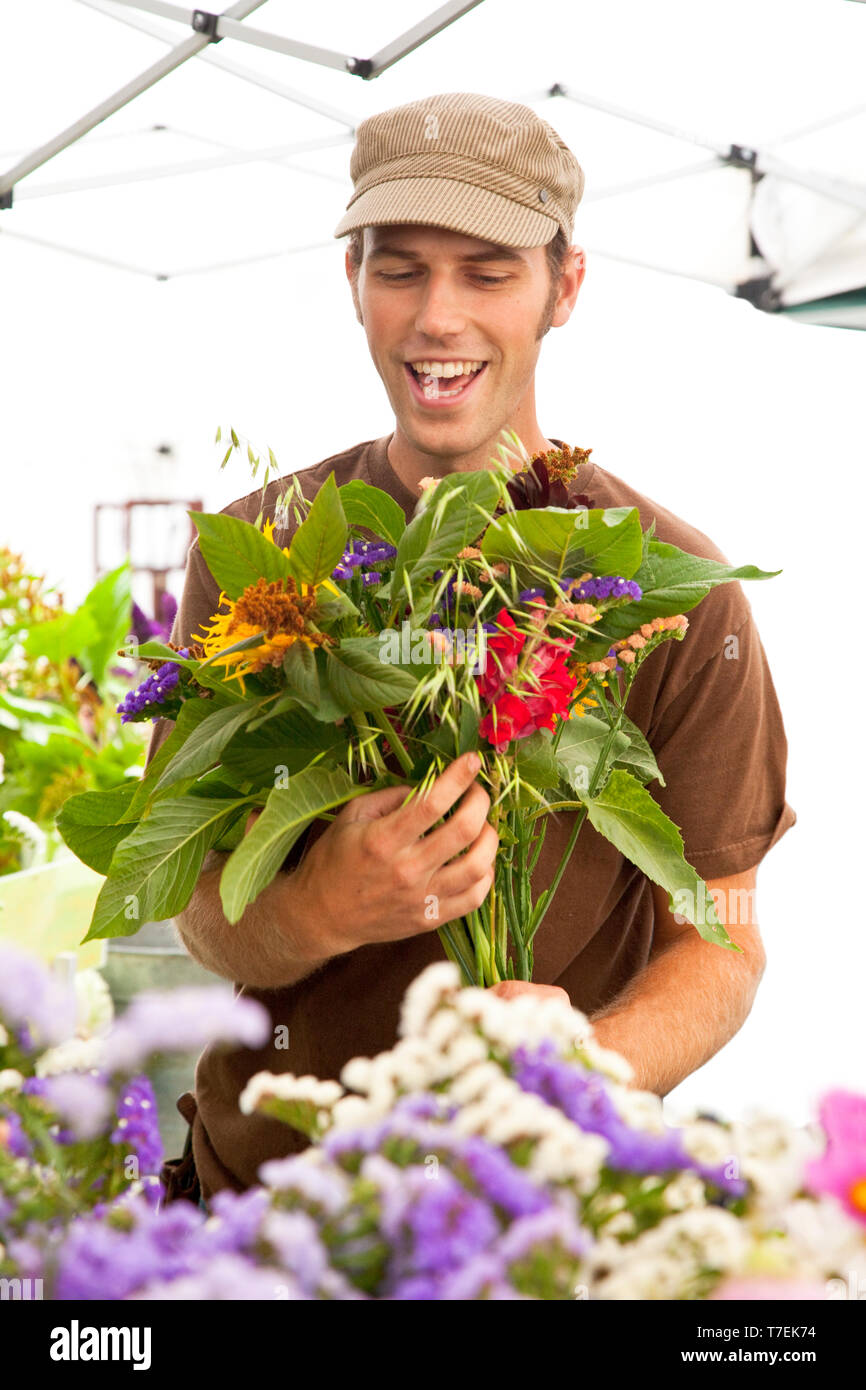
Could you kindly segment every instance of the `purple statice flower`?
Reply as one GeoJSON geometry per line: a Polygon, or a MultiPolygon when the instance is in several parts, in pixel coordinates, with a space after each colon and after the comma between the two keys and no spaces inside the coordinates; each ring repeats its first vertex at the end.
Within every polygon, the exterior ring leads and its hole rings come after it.
{"type": "Polygon", "coordinates": [[[512,1054],[512,1076],[524,1091],[537,1095],[560,1110],[583,1131],[602,1135],[611,1147],[606,1162],[610,1168],[645,1174],[692,1170],[732,1195],[744,1195],[748,1186],[741,1180],[727,1178],[722,1170],[699,1163],[685,1149],[680,1131],[667,1126],[662,1134],[634,1129],[622,1119],[600,1074],[559,1058],[553,1042],[545,1042],[534,1049],[519,1047],[512,1054]]]}
{"type": "Polygon", "coordinates": [[[521,591],[518,596],[518,602],[525,603],[536,601],[544,602],[546,596],[544,588],[529,588],[521,591]]]}
{"type": "Polygon", "coordinates": [[[271,1210],[262,1221],[261,1237],[271,1249],[277,1262],[295,1277],[303,1290],[312,1297],[317,1295],[333,1273],[326,1249],[320,1237],[318,1226],[306,1212],[271,1210]]]}
{"type": "Polygon", "coordinates": [[[165,590],[161,596],[160,604],[161,612],[161,626],[166,639],[170,638],[178,608],[178,602],[174,595],[165,590]]]}
{"type": "Polygon", "coordinates": [[[513,1223],[497,1241],[497,1252],[507,1266],[529,1258],[540,1248],[542,1255],[546,1247],[557,1247],[576,1259],[580,1259],[587,1254],[593,1244],[592,1236],[580,1227],[572,1215],[562,1207],[551,1204],[546,1210],[522,1217],[513,1223]]]}
{"type": "Polygon", "coordinates": [[[124,1145],[138,1158],[139,1176],[159,1174],[162,1165],[164,1153],[158,1122],[157,1102],[150,1080],[144,1074],[133,1078],[122,1088],[117,1101],[117,1126],[111,1134],[111,1142],[124,1145]]]}
{"type": "Polygon", "coordinates": [[[200,1051],[211,1043],[235,1044],[251,1048],[262,1047],[270,1035],[271,1025],[268,1011],[257,1001],[235,996],[228,985],[189,987],[167,992],[145,991],[135,997],[121,1019],[115,1025],[103,1044],[102,1065],[111,1073],[137,1072],[149,1057],[161,1053],[200,1051]]]}
{"type": "MultiPolygon", "coordinates": [[[[133,691],[126,695],[117,706],[117,711],[121,716],[121,722],[131,722],[138,714],[147,713],[155,706],[163,706],[178,685],[181,669],[176,663],[166,662],[154,673],[149,676],[133,691]]],[[[179,655],[188,656],[188,649],[181,649],[179,655]]]]}
{"type": "Polygon", "coordinates": [[[319,1208],[328,1216],[336,1215],[350,1201],[350,1191],[347,1177],[341,1169],[312,1161],[306,1154],[295,1154],[285,1158],[268,1160],[258,1169],[258,1175],[262,1183],[273,1192],[294,1193],[307,1205],[319,1208]]]}
{"type": "Polygon", "coordinates": [[[44,1089],[41,1094],[53,1112],[62,1117],[67,1123],[68,1129],[55,1136],[59,1142],[69,1142],[71,1138],[82,1140],[92,1139],[104,1133],[111,1106],[110,1097],[103,1080],[90,1073],[69,1071],[44,1079],[44,1089]]]}
{"type": "Polygon", "coordinates": [[[161,625],[148,617],[137,603],[133,599],[131,613],[131,635],[135,636],[141,645],[157,636],[162,636],[161,625]]]}
{"type": "Polygon", "coordinates": [[[363,579],[362,581],[365,587],[371,587],[382,582],[382,574],[376,571],[369,571],[363,575],[363,579]]]}
{"type": "Polygon", "coordinates": [[[592,598],[603,600],[610,599],[629,598],[638,601],[642,596],[641,587],[634,581],[615,576],[602,576],[581,582],[577,579],[565,580],[565,586],[573,603],[592,598]]]}
{"type": "Polygon", "coordinates": [[[32,1145],[24,1129],[20,1115],[15,1111],[0,1105],[0,1134],[2,1134],[2,1146],[16,1158],[29,1158],[32,1151],[32,1145]]]}
{"type": "Polygon", "coordinates": [[[221,1253],[193,1272],[168,1280],[153,1279],[130,1297],[135,1300],[168,1301],[265,1301],[272,1300],[305,1301],[311,1298],[287,1272],[278,1268],[258,1266],[243,1256],[221,1253]]]}
{"type": "Polygon", "coordinates": [[[271,1194],[260,1188],[253,1188],[240,1193],[227,1189],[215,1193],[209,1203],[210,1218],[200,1234],[198,1241],[199,1247],[210,1255],[231,1253],[236,1254],[251,1251],[258,1240],[263,1219],[271,1204],[271,1194]]]}
{"type": "Polygon", "coordinates": [[[364,1174],[380,1176],[384,1165],[390,1168],[390,1176],[380,1184],[380,1230],[392,1248],[386,1283],[394,1283],[411,1275],[441,1275],[459,1267],[474,1254],[488,1247],[499,1233],[500,1227],[495,1215],[487,1203],[464,1188],[450,1172],[440,1166],[433,1175],[429,1169],[415,1165],[401,1168],[381,1162],[364,1168],[364,1174]]]}
{"type": "Polygon", "coordinates": [[[75,1027],[76,1007],[74,991],[53,977],[42,962],[12,946],[0,945],[0,1020],[10,1032],[16,1033],[19,1046],[34,1045],[34,1029],[40,1046],[57,1044],[72,1036],[75,1027]]]}
{"type": "MultiPolygon", "coordinates": [[[[355,569],[359,568],[368,570],[373,566],[390,562],[396,557],[397,552],[396,547],[382,541],[371,541],[355,538],[344,552],[331,577],[338,579],[350,579],[355,569]]],[[[368,583],[366,574],[363,582],[368,583]]],[[[376,583],[381,579],[379,575],[376,583]]]]}
{"type": "Polygon", "coordinates": [[[177,601],[171,593],[166,591],[161,594],[160,605],[161,615],[159,619],[150,619],[137,603],[133,600],[131,614],[131,631],[141,644],[153,639],[169,640],[177,611],[177,601]]]}
{"type": "Polygon", "coordinates": [[[156,1280],[173,1279],[199,1270],[205,1261],[194,1239],[207,1218],[192,1203],[179,1201],[154,1212],[141,1196],[123,1203],[123,1211],[134,1223],[131,1230],[119,1229],[104,1220],[81,1215],[70,1227],[57,1255],[57,1276],[54,1297],[62,1301],[122,1299],[156,1280]]]}
{"type": "Polygon", "coordinates": [[[496,1249],[476,1255],[462,1267],[449,1275],[440,1283],[436,1297],[443,1301],[469,1301],[482,1298],[493,1301],[515,1300],[524,1298],[509,1283],[503,1259],[496,1249]]]}
{"type": "Polygon", "coordinates": [[[468,1136],[455,1155],[462,1161],[484,1197],[511,1217],[522,1217],[541,1212],[552,1204],[551,1196],[531,1180],[526,1173],[515,1165],[506,1152],[478,1136],[468,1136]]]}

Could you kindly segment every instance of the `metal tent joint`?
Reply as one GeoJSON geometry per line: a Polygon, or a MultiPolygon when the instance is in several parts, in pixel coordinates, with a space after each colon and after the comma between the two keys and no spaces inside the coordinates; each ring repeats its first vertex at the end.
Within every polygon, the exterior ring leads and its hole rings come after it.
{"type": "Polygon", "coordinates": [[[194,8],[191,21],[193,30],[198,34],[206,36],[214,43],[221,42],[223,36],[217,35],[217,26],[221,15],[194,8]]]}
{"type": "Polygon", "coordinates": [[[0,193],[0,210],[7,210],[12,208],[13,204],[13,197],[14,189],[12,188],[0,193]]]}
{"type": "Polygon", "coordinates": [[[727,155],[723,156],[725,162],[735,167],[747,168],[755,170],[757,165],[758,153],[755,149],[732,143],[727,155]]]}
{"type": "Polygon", "coordinates": [[[781,291],[773,285],[773,279],[772,275],[753,277],[736,286],[735,297],[743,298],[750,302],[755,308],[767,312],[776,312],[782,307],[783,299],[781,291]]]}
{"type": "Polygon", "coordinates": [[[350,57],[346,59],[346,70],[352,74],[360,77],[364,80],[369,80],[373,72],[374,63],[372,59],[365,58],[350,57]]]}

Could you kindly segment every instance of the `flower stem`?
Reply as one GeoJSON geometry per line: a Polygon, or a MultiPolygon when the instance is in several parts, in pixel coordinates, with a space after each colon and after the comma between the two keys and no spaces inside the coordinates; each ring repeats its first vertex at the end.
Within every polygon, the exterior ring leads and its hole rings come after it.
{"type": "Polygon", "coordinates": [[[373,716],[381,726],[381,731],[385,733],[389,743],[403,770],[410,776],[413,768],[413,762],[402,741],[396,732],[391,721],[385,713],[384,709],[374,708],[372,712],[373,716]]]}

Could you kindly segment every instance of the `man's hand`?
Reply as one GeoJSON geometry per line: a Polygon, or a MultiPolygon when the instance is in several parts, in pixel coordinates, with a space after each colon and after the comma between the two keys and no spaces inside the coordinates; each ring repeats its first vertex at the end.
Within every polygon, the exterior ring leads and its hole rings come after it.
{"type": "MultiPolygon", "coordinates": [[[[417,794],[406,804],[407,788],[393,787],[359,796],[347,804],[308,850],[296,872],[286,876],[285,889],[291,900],[291,950],[301,959],[320,961],[366,944],[403,939],[435,929],[476,909],[485,899],[493,881],[498,834],[486,820],[491,798],[475,778],[479,765],[477,754],[467,754],[452,763],[423,796],[417,794]],[[460,800],[456,810],[437,829],[432,828],[460,800]]],[[[256,813],[246,823],[249,831],[256,813]]]]}
{"type": "Polygon", "coordinates": [[[566,1003],[571,1003],[568,993],[562,987],[511,980],[502,982],[490,988],[491,992],[505,999],[515,998],[521,995],[530,994],[540,998],[562,996],[566,1003]]]}

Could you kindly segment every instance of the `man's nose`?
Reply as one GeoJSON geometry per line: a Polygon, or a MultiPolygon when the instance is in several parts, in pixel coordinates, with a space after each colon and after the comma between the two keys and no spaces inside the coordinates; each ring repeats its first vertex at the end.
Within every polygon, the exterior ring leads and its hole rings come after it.
{"type": "Polygon", "coordinates": [[[465,312],[461,305],[459,288],[448,274],[431,274],[424,289],[415,320],[415,328],[422,335],[432,338],[442,338],[451,334],[463,332],[466,322],[465,312]]]}

